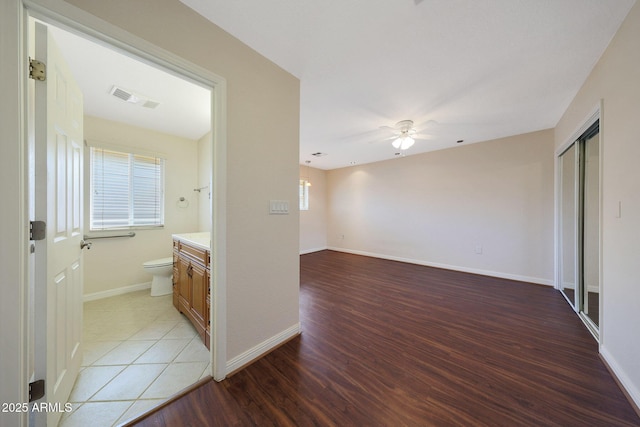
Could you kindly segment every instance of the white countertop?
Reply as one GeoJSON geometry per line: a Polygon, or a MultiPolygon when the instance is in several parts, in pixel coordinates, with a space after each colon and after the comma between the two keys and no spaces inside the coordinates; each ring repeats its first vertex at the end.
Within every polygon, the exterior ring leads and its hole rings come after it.
{"type": "Polygon", "coordinates": [[[211,242],[211,236],[210,232],[198,232],[194,233],[172,234],[173,239],[176,239],[183,242],[206,250],[210,250],[211,242]]]}

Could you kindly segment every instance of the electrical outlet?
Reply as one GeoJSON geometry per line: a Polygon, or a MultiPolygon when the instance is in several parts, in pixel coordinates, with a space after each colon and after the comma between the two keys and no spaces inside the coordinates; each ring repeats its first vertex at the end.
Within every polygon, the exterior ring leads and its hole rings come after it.
{"type": "Polygon", "coordinates": [[[482,254],[483,252],[483,247],[480,245],[476,245],[475,248],[475,253],[478,254],[482,254]]]}

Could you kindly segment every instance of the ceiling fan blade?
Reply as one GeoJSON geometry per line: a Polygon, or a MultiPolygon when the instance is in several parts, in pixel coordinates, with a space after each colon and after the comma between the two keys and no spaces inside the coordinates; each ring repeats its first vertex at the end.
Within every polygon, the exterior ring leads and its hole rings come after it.
{"type": "Polygon", "coordinates": [[[394,135],[388,137],[372,139],[368,141],[370,145],[371,144],[374,144],[396,140],[399,136],[400,135],[394,135]]]}
{"type": "Polygon", "coordinates": [[[380,126],[379,129],[391,132],[395,134],[399,134],[399,132],[396,128],[388,126],[380,126]]]}
{"type": "Polygon", "coordinates": [[[418,133],[411,136],[415,139],[423,139],[427,140],[430,139],[434,139],[434,135],[422,133],[418,133]]]}
{"type": "Polygon", "coordinates": [[[439,123],[435,120],[428,120],[424,122],[422,122],[414,127],[416,129],[420,131],[426,129],[426,128],[430,128],[438,125],[439,123]]]}

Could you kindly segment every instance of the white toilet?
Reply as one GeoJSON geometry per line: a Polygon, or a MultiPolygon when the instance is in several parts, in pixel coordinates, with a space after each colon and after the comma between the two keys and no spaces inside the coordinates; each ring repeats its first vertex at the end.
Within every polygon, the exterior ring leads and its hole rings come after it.
{"type": "Polygon", "coordinates": [[[172,274],[173,272],[173,257],[168,257],[166,258],[156,259],[143,263],[144,270],[153,275],[151,287],[151,296],[160,296],[169,294],[173,292],[172,274]]]}

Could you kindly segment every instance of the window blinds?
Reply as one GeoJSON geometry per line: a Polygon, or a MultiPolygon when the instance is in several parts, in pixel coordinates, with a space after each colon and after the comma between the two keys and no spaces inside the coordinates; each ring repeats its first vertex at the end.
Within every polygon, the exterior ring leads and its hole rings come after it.
{"type": "Polygon", "coordinates": [[[90,228],[94,230],[143,226],[162,226],[164,222],[164,159],[92,147],[90,163],[91,175],[90,228]]]}

